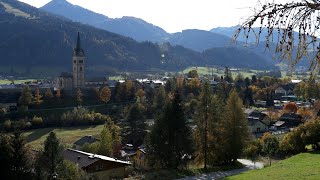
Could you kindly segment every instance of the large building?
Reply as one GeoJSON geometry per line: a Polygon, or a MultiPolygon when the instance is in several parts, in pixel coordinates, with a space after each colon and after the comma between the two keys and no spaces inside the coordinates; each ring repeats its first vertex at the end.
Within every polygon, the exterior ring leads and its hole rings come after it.
{"type": "Polygon", "coordinates": [[[78,31],[76,46],[73,51],[72,64],[72,74],[70,73],[64,72],[58,77],[57,82],[57,88],[60,89],[70,90],[78,88],[83,88],[85,85],[85,75],[84,77],[85,69],[85,61],[86,57],[84,51],[81,47],[80,33],[78,31]]]}

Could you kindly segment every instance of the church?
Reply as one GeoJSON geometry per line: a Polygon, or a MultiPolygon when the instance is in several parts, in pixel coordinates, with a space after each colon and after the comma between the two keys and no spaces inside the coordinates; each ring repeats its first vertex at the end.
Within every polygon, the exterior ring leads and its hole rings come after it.
{"type": "Polygon", "coordinates": [[[85,65],[86,57],[84,51],[81,47],[80,33],[78,31],[76,46],[73,50],[72,61],[72,73],[64,72],[63,71],[59,77],[58,75],[57,81],[56,88],[60,90],[71,91],[79,88],[81,89],[92,86],[100,86],[107,85],[108,81],[105,77],[101,78],[99,78],[98,82],[96,77],[95,80],[88,80],[88,82],[86,82],[85,75],[85,65]]]}

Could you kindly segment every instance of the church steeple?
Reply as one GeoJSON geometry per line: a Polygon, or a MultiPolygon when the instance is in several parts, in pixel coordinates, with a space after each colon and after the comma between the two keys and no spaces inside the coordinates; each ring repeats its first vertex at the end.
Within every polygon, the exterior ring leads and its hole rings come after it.
{"type": "Polygon", "coordinates": [[[80,34],[79,31],[77,37],[77,42],[76,49],[79,50],[81,49],[80,34]]]}
{"type": "Polygon", "coordinates": [[[80,56],[84,56],[84,52],[82,48],[81,47],[80,33],[78,31],[77,40],[76,46],[74,50],[74,55],[80,56]]]}

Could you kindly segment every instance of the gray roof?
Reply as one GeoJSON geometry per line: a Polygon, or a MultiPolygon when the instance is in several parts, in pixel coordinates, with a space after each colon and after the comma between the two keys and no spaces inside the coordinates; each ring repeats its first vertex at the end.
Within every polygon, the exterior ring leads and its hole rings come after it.
{"type": "Polygon", "coordinates": [[[62,72],[60,76],[58,77],[69,78],[73,78],[73,75],[70,73],[66,72],[62,72]]]}
{"type": "Polygon", "coordinates": [[[65,159],[75,163],[81,168],[83,168],[88,166],[91,164],[100,160],[113,162],[115,163],[119,163],[125,165],[131,165],[131,163],[130,162],[118,160],[110,157],[99,155],[81,151],[68,148],[63,152],[63,156],[65,159]]]}
{"type": "Polygon", "coordinates": [[[99,159],[94,157],[90,157],[86,154],[81,153],[76,151],[76,150],[71,149],[67,149],[63,152],[63,156],[65,159],[75,163],[81,168],[83,168],[97,161],[99,161],[99,159]]]}
{"type": "Polygon", "coordinates": [[[90,144],[95,142],[100,140],[98,140],[98,139],[90,135],[86,136],[85,136],[81,138],[75,142],[73,143],[80,146],[81,146],[85,144],[86,143],[90,143],[90,144]]]}

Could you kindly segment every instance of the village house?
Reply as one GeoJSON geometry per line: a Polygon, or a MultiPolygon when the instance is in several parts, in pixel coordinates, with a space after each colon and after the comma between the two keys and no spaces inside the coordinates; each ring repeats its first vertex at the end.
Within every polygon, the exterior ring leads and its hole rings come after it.
{"type": "Polygon", "coordinates": [[[282,85],[275,89],[275,95],[280,98],[281,96],[285,96],[294,95],[294,91],[293,93],[295,85],[295,84],[290,83],[288,84],[282,85]]]}
{"type": "Polygon", "coordinates": [[[91,144],[95,142],[100,141],[100,140],[96,138],[91,135],[86,135],[88,136],[84,136],[78,140],[74,142],[75,149],[79,150],[84,144],[91,144]]]}
{"type": "Polygon", "coordinates": [[[286,129],[295,127],[299,126],[302,122],[303,117],[297,114],[293,113],[284,113],[274,125],[277,129],[286,129]]]}
{"type": "Polygon", "coordinates": [[[144,146],[139,147],[136,151],[134,156],[133,157],[133,164],[134,168],[141,170],[148,170],[150,169],[150,165],[149,167],[147,159],[147,154],[144,146]]]}
{"type": "Polygon", "coordinates": [[[248,124],[249,126],[250,132],[254,134],[258,133],[262,133],[268,131],[271,123],[271,119],[265,114],[261,112],[254,110],[250,110],[252,111],[247,110],[248,116],[247,115],[248,120],[248,124]]]}
{"type": "Polygon", "coordinates": [[[87,179],[102,179],[100,180],[122,179],[127,176],[126,175],[126,167],[131,165],[131,163],[130,162],[118,160],[110,157],[94,154],[81,151],[68,148],[63,153],[63,158],[74,163],[80,168],[87,172],[87,179]]]}

